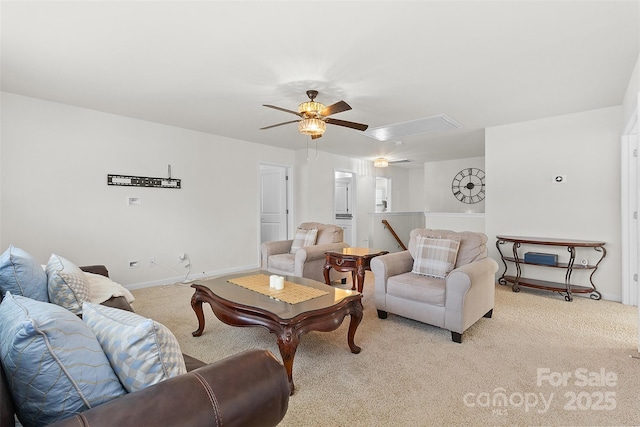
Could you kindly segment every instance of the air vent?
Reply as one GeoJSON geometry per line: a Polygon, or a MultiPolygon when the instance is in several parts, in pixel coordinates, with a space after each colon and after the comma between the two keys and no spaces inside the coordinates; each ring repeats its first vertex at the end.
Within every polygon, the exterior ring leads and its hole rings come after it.
{"type": "Polygon", "coordinates": [[[412,162],[412,160],[406,159],[402,159],[400,160],[391,160],[387,163],[392,164],[397,164],[408,163],[412,162]]]}
{"type": "Polygon", "coordinates": [[[411,121],[402,122],[376,128],[371,128],[363,133],[367,136],[382,141],[414,135],[438,132],[461,128],[461,125],[446,115],[441,114],[411,121]]]}

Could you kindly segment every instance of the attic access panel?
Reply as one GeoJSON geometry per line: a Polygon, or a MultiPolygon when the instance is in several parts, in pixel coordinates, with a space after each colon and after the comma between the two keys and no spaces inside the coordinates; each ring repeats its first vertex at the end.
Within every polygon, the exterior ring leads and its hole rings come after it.
{"type": "Polygon", "coordinates": [[[407,121],[380,127],[369,129],[363,133],[369,137],[382,141],[414,135],[438,132],[462,128],[462,126],[451,118],[443,114],[410,121],[407,121]]]}

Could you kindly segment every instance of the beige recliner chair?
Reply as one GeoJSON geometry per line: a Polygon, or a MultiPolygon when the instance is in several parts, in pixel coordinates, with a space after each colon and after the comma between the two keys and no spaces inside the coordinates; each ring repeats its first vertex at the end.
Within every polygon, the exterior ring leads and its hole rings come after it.
{"type": "Polygon", "coordinates": [[[487,255],[487,236],[481,233],[469,232],[456,232],[448,230],[415,229],[410,232],[409,250],[376,257],[371,260],[371,269],[375,276],[375,302],[379,318],[384,319],[391,313],[449,330],[454,342],[460,343],[464,331],[484,316],[490,319],[494,307],[495,275],[499,265],[487,255]],[[450,264],[450,271],[443,270],[431,277],[424,274],[424,266],[429,265],[439,269],[444,263],[430,259],[424,259],[437,252],[453,253],[448,243],[458,240],[459,244],[454,264],[450,264]],[[445,241],[448,247],[444,251],[437,247],[442,246],[445,241]],[[414,263],[416,257],[420,258],[422,262],[414,263]],[[414,272],[417,267],[421,274],[414,272]]]}
{"type": "MultiPolygon", "coordinates": [[[[343,229],[336,225],[324,224],[313,222],[300,224],[299,229],[308,230],[317,229],[317,236],[315,240],[315,244],[297,249],[295,253],[291,253],[292,240],[266,242],[261,245],[261,258],[262,268],[274,274],[289,275],[312,279],[324,283],[323,269],[325,262],[325,252],[333,250],[339,251],[350,246],[343,241],[343,229]]],[[[340,280],[346,277],[346,273],[339,273],[332,269],[330,273],[331,281],[340,280]]]]}

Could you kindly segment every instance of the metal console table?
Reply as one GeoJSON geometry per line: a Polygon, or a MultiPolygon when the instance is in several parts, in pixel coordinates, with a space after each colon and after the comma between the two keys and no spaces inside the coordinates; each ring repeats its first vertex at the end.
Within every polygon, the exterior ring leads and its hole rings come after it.
{"type": "Polygon", "coordinates": [[[565,301],[573,301],[573,293],[589,293],[591,299],[601,300],[601,293],[597,291],[592,279],[595,272],[606,255],[605,242],[597,241],[545,238],[498,235],[496,245],[500,255],[505,269],[502,275],[498,280],[498,284],[505,285],[511,283],[513,292],[519,292],[522,286],[553,291],[564,295],[565,301]],[[568,262],[551,265],[527,262],[519,254],[519,250],[522,244],[531,245],[540,245],[560,247],[566,247],[570,255],[568,262]],[[522,277],[522,268],[523,264],[565,269],[564,283],[522,277]],[[600,257],[595,264],[587,263],[575,263],[576,255],[576,248],[591,248],[600,253],[600,257]],[[571,277],[573,270],[591,270],[589,277],[589,286],[571,284],[571,277]],[[507,243],[512,243],[512,256],[504,256],[500,247],[507,243]],[[507,262],[515,263],[516,276],[507,275],[508,266],[507,262]]]}

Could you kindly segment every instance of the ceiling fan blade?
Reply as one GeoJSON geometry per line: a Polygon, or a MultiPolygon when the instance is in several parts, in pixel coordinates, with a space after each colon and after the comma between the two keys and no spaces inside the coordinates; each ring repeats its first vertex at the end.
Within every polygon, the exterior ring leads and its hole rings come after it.
{"type": "Polygon", "coordinates": [[[323,117],[327,117],[327,116],[345,111],[352,110],[351,106],[344,101],[340,101],[327,107],[320,112],[320,113],[323,117]]]}
{"type": "Polygon", "coordinates": [[[268,129],[272,128],[287,124],[294,123],[298,122],[300,120],[292,120],[294,121],[290,121],[277,124],[261,128],[259,129],[262,130],[268,129]]]}
{"type": "Polygon", "coordinates": [[[325,122],[329,124],[341,126],[350,128],[362,131],[366,130],[368,127],[368,125],[347,121],[336,119],[329,118],[325,118],[325,122]]]}
{"type": "Polygon", "coordinates": [[[279,107],[271,105],[263,104],[263,106],[274,109],[290,113],[296,115],[300,117],[303,117],[302,114],[295,111],[279,107]]]}

